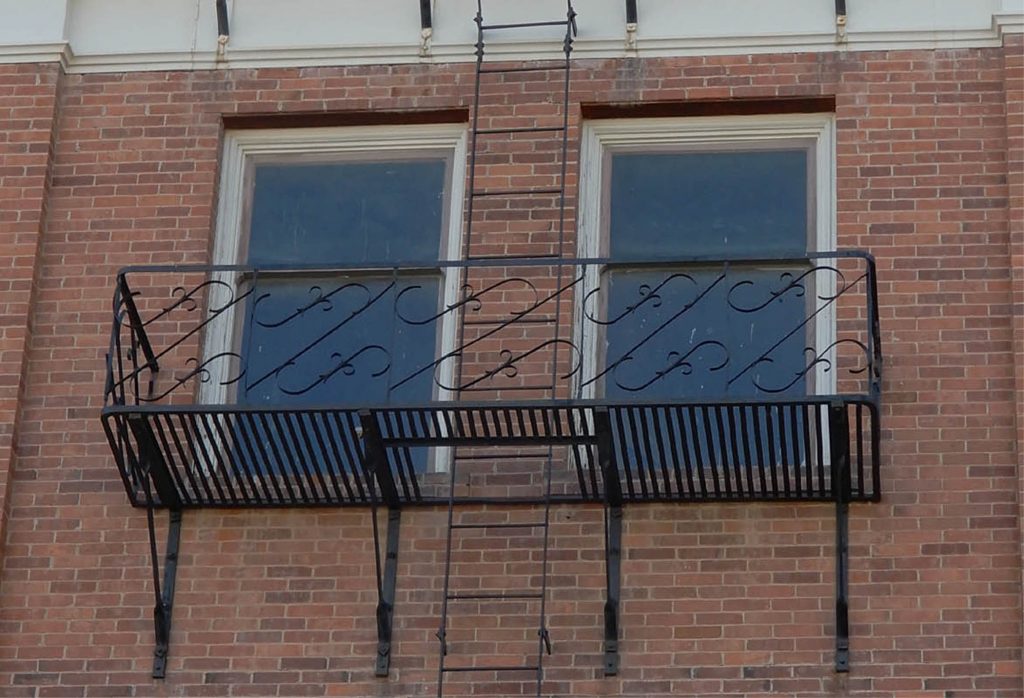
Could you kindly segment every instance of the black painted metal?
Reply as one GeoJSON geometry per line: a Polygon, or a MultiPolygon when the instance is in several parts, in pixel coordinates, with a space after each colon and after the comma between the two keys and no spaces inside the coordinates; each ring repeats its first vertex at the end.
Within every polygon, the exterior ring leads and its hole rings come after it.
{"type": "Polygon", "coordinates": [[[420,7],[421,29],[432,29],[432,0],[420,0],[420,7]]]}
{"type": "MultiPolygon", "coordinates": [[[[474,112],[470,137],[469,188],[464,259],[471,260],[477,199],[492,199],[549,196],[558,196],[558,247],[554,259],[560,262],[565,255],[566,181],[567,168],[570,61],[576,14],[568,0],[566,20],[486,25],[483,20],[482,1],[478,0],[475,20],[477,28],[474,112]],[[486,75],[560,69],[563,74],[562,125],[480,129],[478,119],[482,78],[486,75]],[[481,189],[475,184],[481,137],[544,133],[557,134],[561,140],[561,167],[557,186],[528,188],[481,189]],[[556,66],[534,66],[508,69],[484,67],[486,31],[565,25],[564,61],[556,66]]],[[[541,402],[535,410],[504,410],[498,402],[486,408],[463,410],[457,407],[438,414],[425,414],[421,409],[397,417],[397,422],[408,426],[400,433],[384,440],[389,447],[412,447],[428,445],[465,446],[512,446],[547,445],[543,476],[545,492],[536,502],[544,507],[542,521],[525,525],[464,525],[455,521],[457,458],[449,463],[448,509],[442,602],[439,630],[438,697],[443,696],[445,676],[450,673],[480,670],[449,664],[448,620],[452,601],[528,599],[539,600],[537,665],[524,668],[535,673],[536,695],[542,695],[544,657],[553,650],[546,622],[549,540],[555,446],[566,445],[579,469],[583,465],[584,451],[593,450],[594,437],[582,429],[582,414],[569,412],[567,423],[541,402]],[[542,550],[539,590],[468,593],[451,593],[453,537],[456,531],[470,528],[517,529],[540,530],[542,550]]],[[[464,394],[478,389],[499,374],[516,374],[516,363],[549,346],[552,354],[550,382],[506,387],[506,390],[539,390],[556,398],[559,384],[559,350],[562,346],[562,294],[556,293],[543,314],[554,313],[547,323],[551,328],[551,338],[519,356],[509,351],[500,366],[480,376],[466,378],[464,361],[458,363],[454,392],[464,394]]],[[[467,340],[467,328],[494,326],[493,321],[475,323],[463,313],[459,327],[458,345],[469,346],[475,340],[467,340]]],[[[563,289],[565,268],[559,263],[552,274],[557,289],[563,289]]],[[[470,289],[470,267],[461,267],[462,289],[470,289]]],[[[490,667],[494,672],[521,672],[524,666],[490,667]]],[[[500,280],[487,290],[501,289],[506,283],[500,280]]],[[[581,472],[577,477],[581,488],[586,486],[581,472]]]]}
{"type": "Polygon", "coordinates": [[[226,37],[230,35],[229,20],[228,15],[227,0],[216,0],[217,19],[218,27],[218,35],[226,37]]]}
{"type": "Polygon", "coordinates": [[[638,24],[637,0],[626,0],[626,20],[627,24],[638,24]]]}
{"type": "Polygon", "coordinates": [[[623,510],[622,506],[608,506],[605,512],[605,547],[607,596],[604,608],[604,640],[603,644],[604,662],[604,675],[609,676],[617,675],[619,670],[619,607],[621,596],[621,569],[623,510]]]}
{"type": "Polygon", "coordinates": [[[846,0],[835,0],[835,13],[838,18],[845,18],[847,14],[846,0]]]}
{"type": "MultiPolygon", "coordinates": [[[[569,450],[557,467],[561,486],[552,496],[556,502],[602,502],[608,487],[622,487],[622,502],[835,501],[831,469],[812,448],[809,461],[791,448],[792,434],[763,422],[791,412],[818,416],[837,400],[849,408],[853,423],[847,444],[852,457],[850,501],[877,501],[880,493],[878,405],[863,395],[822,396],[770,401],[659,402],[590,400],[444,403],[408,408],[275,408],[183,406],[115,406],[104,409],[103,424],[133,505],[146,506],[143,488],[132,462],[153,451],[152,440],[137,442],[135,432],[154,434],[160,463],[166,463],[166,477],[158,464],[154,477],[162,478],[154,500],[156,507],[222,507],[371,506],[371,487],[379,487],[385,502],[403,506],[447,504],[446,493],[424,487],[425,475],[416,471],[406,458],[388,457],[410,443],[420,447],[496,447],[561,445],[569,450]],[[712,462],[733,445],[727,415],[752,429],[760,421],[762,431],[776,436],[737,471],[736,464],[712,462]],[[307,458],[301,462],[253,439],[252,431],[276,418],[284,437],[291,438],[286,425],[302,425],[309,437],[307,458]],[[384,467],[361,462],[365,433],[358,412],[368,412],[382,429],[384,467]],[[590,425],[606,409],[615,467],[597,469],[601,438],[590,425]],[[423,417],[403,436],[395,435],[395,424],[411,417],[423,417]],[[434,423],[451,425],[451,432],[431,430],[434,423]],[[225,435],[216,445],[205,433],[225,435]],[[697,420],[706,418],[710,439],[697,420]]],[[[831,437],[817,417],[799,423],[796,441],[827,445],[831,437]]],[[[480,492],[458,501],[505,501],[480,492]]],[[[510,498],[507,502],[542,502],[542,498],[510,498]]]]}
{"type": "MultiPolygon", "coordinates": [[[[401,511],[397,508],[389,508],[388,513],[388,522],[384,568],[382,577],[379,562],[377,568],[379,600],[376,613],[378,636],[378,642],[375,675],[379,677],[387,676],[389,672],[392,643],[395,596],[397,577],[397,565],[401,511]]],[[[375,548],[379,550],[376,532],[375,525],[375,548]]]]}
{"type": "MultiPolygon", "coordinates": [[[[178,510],[171,510],[169,514],[169,522],[164,560],[164,569],[162,591],[160,586],[156,586],[157,601],[154,610],[155,644],[152,677],[162,679],[166,677],[166,671],[172,625],[172,617],[180,539],[182,512],[178,510]]],[[[158,574],[158,560],[153,557],[154,575],[158,574]]]]}
{"type": "Polygon", "coordinates": [[[837,403],[829,408],[829,432],[831,437],[838,434],[839,438],[831,438],[831,460],[833,471],[833,488],[836,507],[835,616],[835,671],[840,672],[849,672],[849,643],[848,593],[848,516],[851,486],[851,475],[849,446],[849,412],[845,404],[837,403]]]}
{"type": "Polygon", "coordinates": [[[623,518],[623,495],[619,472],[615,464],[614,439],[609,411],[605,406],[593,411],[594,430],[597,437],[598,466],[602,477],[605,507],[604,515],[605,531],[606,599],[604,609],[604,672],[606,676],[617,675],[619,667],[618,640],[619,632],[619,606],[621,595],[621,545],[623,518]]]}
{"type": "Polygon", "coordinates": [[[368,472],[368,479],[371,474],[376,480],[381,490],[383,498],[389,507],[396,508],[400,506],[402,500],[388,464],[386,449],[375,413],[368,410],[360,410],[359,415],[364,456],[368,472]]]}
{"type": "MultiPolygon", "coordinates": [[[[361,277],[385,266],[312,268],[217,266],[137,267],[120,274],[106,386],[106,404],[112,407],[194,403],[199,385],[215,386],[223,392],[254,389],[278,391],[283,401],[325,384],[342,386],[346,375],[370,375],[394,390],[427,375],[438,388],[466,399],[471,393],[525,390],[537,387],[514,380],[521,366],[550,352],[567,351],[573,363],[565,373],[552,376],[562,396],[610,382],[622,392],[639,394],[673,376],[727,374],[726,398],[760,393],[767,400],[823,368],[862,381],[848,392],[877,400],[880,390],[881,362],[874,263],[868,254],[852,251],[837,251],[794,257],[665,259],[628,265],[661,281],[642,287],[636,300],[612,318],[600,308],[607,288],[606,276],[624,266],[607,259],[511,258],[440,262],[434,267],[393,264],[390,285],[371,291],[361,277]],[[776,299],[808,297],[822,277],[834,284],[835,291],[817,295],[817,305],[778,331],[778,339],[751,362],[739,359],[736,348],[717,340],[686,345],[666,356],[656,353],[655,337],[687,329],[688,313],[707,312],[712,298],[722,303],[719,312],[754,319],[776,299]],[[373,343],[325,365],[314,365],[315,348],[359,330],[368,309],[390,304],[396,324],[412,328],[459,320],[459,342],[414,370],[399,372],[392,360],[393,347],[373,343]],[[281,365],[249,373],[244,352],[232,346],[205,356],[199,350],[211,328],[242,315],[294,351],[281,365]],[[636,319],[671,302],[679,306],[631,348],[598,364],[577,337],[560,337],[557,317],[562,306],[579,308],[579,337],[598,334],[636,319]],[[770,383],[758,376],[758,366],[773,362],[788,342],[807,334],[822,314],[851,303],[858,306],[857,313],[828,347],[805,343],[806,368],[787,382],[770,383]],[[264,289],[254,298],[254,275],[310,275],[310,300],[285,318],[269,317],[262,304],[274,291],[264,289]],[[412,313],[411,302],[427,288],[416,283],[419,274],[461,273],[465,280],[461,297],[427,318],[412,313]],[[549,326],[551,335],[522,350],[491,353],[494,363],[466,376],[461,358],[506,337],[528,323],[549,326]],[[335,305],[351,306],[350,315],[325,325],[322,334],[306,345],[296,345],[288,324],[296,318],[329,311],[335,305]],[[764,267],[775,267],[779,276],[773,288],[766,285],[764,267]],[[454,362],[461,375],[446,379],[441,368],[454,362]],[[323,289],[324,277],[337,277],[335,289],[323,289]],[[317,377],[297,384],[294,376],[303,372],[317,377]],[[514,307],[503,301],[511,294],[519,300],[514,307]],[[137,305],[142,301],[149,310],[143,319],[137,305]],[[200,311],[214,295],[221,300],[200,311]],[[168,379],[156,380],[162,367],[168,379]],[[560,279],[554,289],[544,281],[560,279]],[[140,280],[134,290],[128,277],[140,280]]],[[[713,435],[720,415],[711,415],[713,435]]]]}

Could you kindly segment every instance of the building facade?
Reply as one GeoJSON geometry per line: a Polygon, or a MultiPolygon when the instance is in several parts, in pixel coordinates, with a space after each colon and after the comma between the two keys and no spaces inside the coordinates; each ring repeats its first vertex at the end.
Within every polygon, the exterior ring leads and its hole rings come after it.
{"type": "MultiPolygon", "coordinates": [[[[535,601],[478,600],[460,615],[445,609],[449,571],[481,590],[542,584],[543,695],[1021,696],[1024,692],[1021,501],[1024,472],[1024,11],[1014,0],[959,3],[798,0],[702,2],[579,0],[564,100],[563,2],[482,3],[489,24],[563,22],[486,35],[486,65],[523,70],[477,79],[475,1],[226,2],[171,1],[0,0],[0,173],[0,696],[300,695],[437,696],[442,612],[449,653],[473,656],[465,666],[522,663],[538,643],[535,601]],[[116,361],[149,363],[137,328],[148,324],[163,347],[185,338],[147,394],[153,403],[249,406],[251,415],[285,394],[302,406],[444,400],[475,387],[510,405],[532,377],[550,375],[574,386],[542,396],[614,402],[635,395],[698,401],[688,424],[664,414],[621,428],[613,440],[627,491],[619,546],[606,546],[609,487],[589,454],[554,456],[575,461],[583,495],[554,497],[544,538],[467,533],[451,550],[446,472],[469,461],[456,493],[519,496],[542,481],[528,464],[457,450],[481,445],[435,424],[433,447],[404,456],[397,487],[439,492],[435,505],[402,507],[386,663],[380,667],[379,584],[389,501],[381,482],[327,462],[346,432],[316,415],[276,423],[218,416],[148,428],[100,416],[149,374],[116,361]],[[875,391],[879,411],[849,419],[851,451],[830,451],[837,423],[827,400],[789,412],[742,401],[875,391]],[[840,646],[835,464],[842,456],[853,469],[848,521],[848,667],[840,646]],[[154,678],[154,585],[167,585],[167,562],[177,563],[164,678],[154,678]],[[473,294],[514,277],[530,280],[529,293],[503,285],[496,318],[506,335],[465,328],[473,294]],[[650,357],[633,353],[640,328],[616,333],[614,319],[643,307],[648,322],[674,323],[671,307],[695,311],[653,341],[650,357]],[[137,476],[147,432],[169,462],[176,451],[192,464],[169,480],[137,476]],[[322,284],[325,264],[374,299],[394,292],[386,318],[322,284]],[[217,314],[219,283],[280,321],[217,314]],[[317,343],[323,327],[359,315],[371,328],[347,345],[317,343]],[[170,491],[191,493],[180,519],[180,555],[166,556],[170,491]],[[672,284],[681,277],[710,299],[715,278],[733,286],[707,314],[672,284]],[[563,294],[553,338],[518,320],[563,294]],[[467,299],[466,259],[488,269],[529,257],[534,272],[481,273],[467,299]],[[729,343],[729,361],[759,367],[718,384],[716,351],[729,343]],[[717,325],[721,312],[769,308],[763,324],[717,325]],[[245,381],[212,360],[244,341],[245,381]],[[699,269],[651,279],[652,260],[680,258],[699,269]],[[853,305],[834,304],[851,278],[875,280],[853,305]],[[288,355],[288,341],[324,350],[310,370],[288,355]],[[733,258],[756,269],[749,277],[703,277],[733,258]],[[294,491],[271,488],[291,466],[308,469],[294,491]],[[589,310],[584,290],[603,273],[602,312],[589,310]],[[198,330],[162,309],[210,314],[198,330]],[[610,648],[605,603],[617,585],[618,601],[610,648]],[[853,276],[845,264],[870,260],[873,277],[853,276]],[[201,272],[198,283],[180,265],[235,265],[201,272]],[[769,332],[793,319],[797,324],[774,345],[769,332]],[[766,301],[742,300],[744,288],[767,291],[766,301]],[[870,253],[849,261],[831,253],[852,248],[870,253]],[[616,575],[609,574],[609,549],[622,550],[616,575]]],[[[444,695],[535,695],[533,675],[463,672],[445,678],[444,695]]],[[[472,502],[455,507],[459,522],[525,523],[544,506],[472,502]]],[[[352,450],[369,449],[371,427],[352,422],[352,450]]]]}

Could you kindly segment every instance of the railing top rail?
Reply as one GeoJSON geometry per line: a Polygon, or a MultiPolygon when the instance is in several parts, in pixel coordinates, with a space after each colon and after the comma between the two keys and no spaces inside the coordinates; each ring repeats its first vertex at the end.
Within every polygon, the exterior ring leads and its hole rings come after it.
{"type": "Polygon", "coordinates": [[[204,273],[231,272],[247,274],[256,274],[280,272],[397,271],[433,271],[439,269],[481,268],[490,267],[543,267],[566,266],[570,267],[591,266],[665,267],[689,265],[695,266],[724,264],[751,265],[808,262],[832,259],[864,259],[872,268],[875,263],[873,255],[865,250],[853,249],[838,250],[796,254],[762,255],[704,255],[651,259],[626,259],[606,257],[578,258],[537,257],[492,257],[452,260],[396,262],[375,260],[325,265],[321,264],[270,264],[266,265],[224,264],[138,265],[123,266],[118,272],[118,277],[136,273],[204,273]]]}

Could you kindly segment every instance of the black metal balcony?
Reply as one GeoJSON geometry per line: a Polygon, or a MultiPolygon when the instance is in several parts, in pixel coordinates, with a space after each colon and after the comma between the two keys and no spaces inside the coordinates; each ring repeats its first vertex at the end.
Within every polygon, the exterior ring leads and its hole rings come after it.
{"type": "MultiPolygon", "coordinates": [[[[881,361],[873,261],[863,252],[835,252],[794,259],[687,260],[621,264],[600,260],[535,259],[439,263],[436,267],[290,269],[231,266],[134,267],[118,275],[103,422],[131,502],[146,504],[138,463],[154,463],[155,502],[175,506],[366,506],[374,496],[400,504],[432,504],[446,499],[432,451],[441,448],[558,446],[565,450],[555,500],[595,501],[604,498],[607,478],[618,480],[624,501],[835,500],[832,452],[851,454],[851,500],[878,499],[878,408],[881,361]],[[599,443],[605,439],[616,473],[601,473],[599,443]],[[447,303],[440,299],[449,275],[459,274],[458,290],[447,303]],[[378,448],[386,468],[368,469],[371,448],[378,448]],[[435,351],[410,351],[426,340],[435,342],[435,351]]],[[[516,494],[496,494],[484,477],[469,501],[516,500],[516,494]]]]}
{"type": "Polygon", "coordinates": [[[132,267],[118,274],[102,422],[129,499],[147,509],[156,593],[156,678],[165,673],[182,509],[200,507],[365,506],[389,508],[385,555],[380,555],[377,515],[372,516],[377,553],[378,676],[388,674],[401,507],[448,503],[450,543],[453,503],[530,503],[603,502],[606,508],[605,674],[618,671],[618,608],[623,504],[632,502],[817,501],[836,505],[836,670],[848,670],[847,519],[849,502],[878,500],[881,357],[874,262],[868,254],[849,250],[794,258],[661,260],[650,262],[540,258],[444,262],[432,267],[388,265],[354,268],[257,268],[242,266],[132,267]],[[153,513],[168,507],[172,518],[161,587],[153,513]]]}

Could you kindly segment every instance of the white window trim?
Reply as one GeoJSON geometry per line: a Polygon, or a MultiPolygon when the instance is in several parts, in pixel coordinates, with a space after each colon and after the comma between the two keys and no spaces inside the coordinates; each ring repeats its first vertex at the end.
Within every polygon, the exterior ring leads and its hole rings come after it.
{"type": "MultiPolygon", "coordinates": [[[[427,124],[289,129],[258,129],[227,132],[225,136],[212,260],[214,265],[232,265],[242,263],[245,212],[246,166],[250,158],[271,155],[322,154],[349,154],[414,151],[418,153],[434,151],[452,159],[451,180],[446,184],[449,189],[447,219],[447,229],[443,234],[443,261],[453,261],[461,258],[461,245],[467,157],[467,130],[464,124],[427,124]]],[[[204,356],[210,356],[230,349],[235,324],[230,312],[220,316],[207,327],[204,356]]],[[[221,384],[220,372],[210,368],[210,380],[200,384],[199,400],[202,404],[228,404],[229,387],[221,384]]],[[[454,312],[443,317],[440,332],[440,356],[445,355],[457,342],[457,318],[454,312]]],[[[458,297],[459,273],[445,273],[444,286],[445,305],[452,303],[458,297]]],[[[452,385],[454,362],[448,361],[439,365],[437,381],[440,385],[452,385]]],[[[439,452],[433,459],[433,470],[445,470],[449,457],[439,452]]],[[[448,391],[439,387],[438,400],[452,399],[448,391]]],[[[213,277],[233,282],[233,274],[223,273],[213,277]]]]}
{"type": "MultiPolygon", "coordinates": [[[[835,251],[837,243],[835,202],[836,196],[835,130],[833,114],[795,114],[790,115],[698,117],[596,120],[584,123],[581,135],[578,237],[578,255],[582,258],[601,257],[601,233],[605,208],[603,200],[603,156],[608,150],[641,146],[732,145],[745,142],[756,143],[809,138],[815,142],[815,197],[816,201],[814,245],[817,251],[835,251]]],[[[584,357],[590,358],[580,379],[582,383],[588,381],[596,370],[593,358],[598,356],[598,338],[594,332],[581,335],[583,326],[582,303],[577,302],[574,326],[584,357]]],[[[818,347],[829,347],[836,339],[836,321],[834,308],[830,305],[822,310],[815,325],[815,340],[818,347]]],[[[834,393],[836,389],[836,370],[827,371],[822,363],[815,370],[815,390],[820,394],[834,393]]],[[[828,295],[835,292],[835,278],[831,274],[817,273],[816,287],[828,295]]],[[[588,268],[584,288],[596,288],[597,270],[588,268]]],[[[594,398],[596,385],[591,383],[580,391],[580,398],[594,398]]]]}

